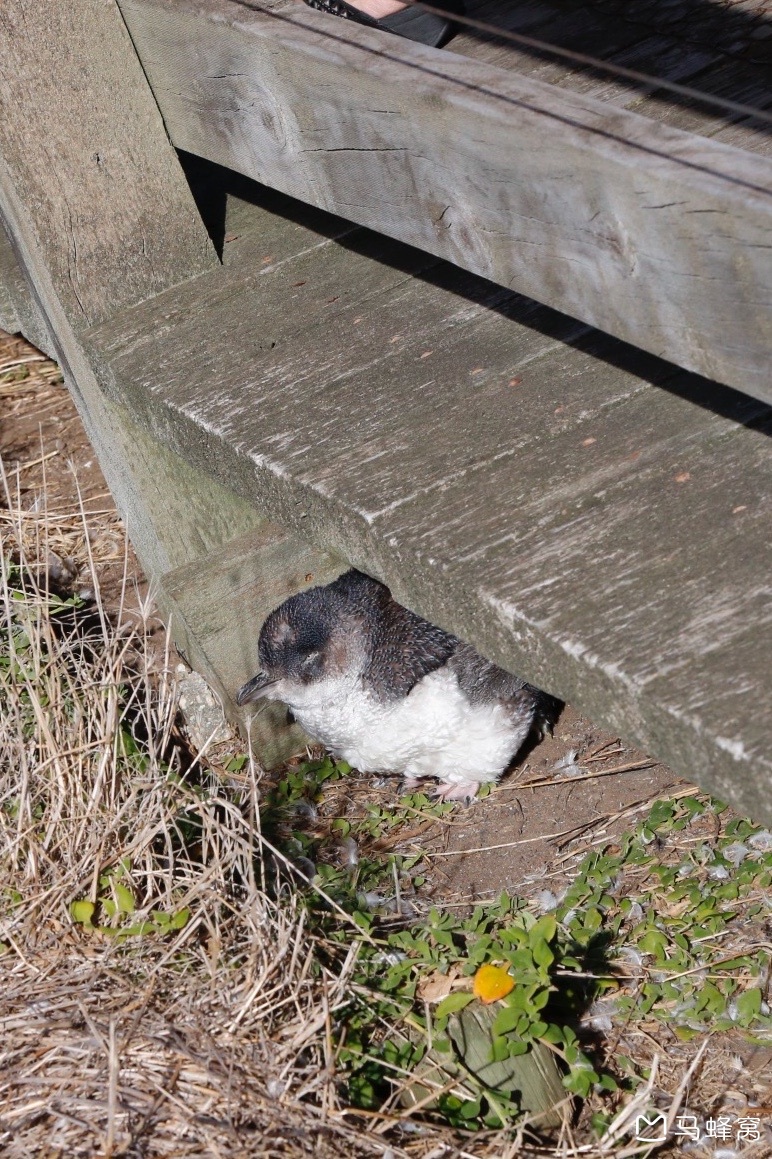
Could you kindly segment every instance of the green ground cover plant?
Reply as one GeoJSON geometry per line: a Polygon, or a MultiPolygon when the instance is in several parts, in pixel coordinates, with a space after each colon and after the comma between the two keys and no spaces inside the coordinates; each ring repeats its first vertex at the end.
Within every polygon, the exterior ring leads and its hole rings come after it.
{"type": "MultiPolygon", "coordinates": [[[[432,907],[421,921],[394,926],[395,894],[412,899],[424,881],[420,854],[360,860],[349,866],[318,865],[313,881],[345,906],[373,940],[362,947],[355,973],[356,997],[340,1022],[346,1028],[336,1060],[350,1075],[347,1091],[357,1106],[382,1107],[414,1071],[426,1051],[454,1052],[447,1025],[452,1015],[477,1001],[471,981],[481,966],[492,962],[506,969],[516,984],[496,1005],[490,1028],[490,1062],[525,1053],[535,1041],[549,1044],[563,1061],[565,1090],[583,1098],[632,1090],[646,1075],[625,1055],[610,1068],[602,1052],[582,1042],[582,1019],[589,1012],[608,1026],[655,1017],[683,1040],[738,1027],[762,1041],[772,1042],[772,1016],[765,996],[770,974],[770,946],[752,941],[727,956],[722,944],[734,921],[769,916],[772,878],[772,835],[760,826],[736,817],[728,821],[717,841],[701,840],[693,834],[694,824],[708,819],[719,827],[727,806],[706,796],[684,795],[655,803],[646,818],[620,841],[587,855],[564,896],[528,900],[503,894],[493,903],[461,916],[432,907]],[[422,982],[431,977],[454,985],[433,1009],[421,997],[422,982]]],[[[444,1092],[434,1108],[453,1126],[490,1127],[518,1121],[518,1099],[466,1076],[466,1097],[444,1092]]],[[[327,759],[299,764],[269,792],[269,803],[283,805],[289,818],[300,803],[319,803],[326,784],[349,774],[349,768],[327,759]]],[[[443,816],[449,808],[418,793],[406,794],[393,811],[370,805],[360,822],[332,822],[331,834],[373,841],[404,821],[408,809],[443,816]]],[[[301,828],[290,832],[285,843],[290,854],[300,849],[307,864],[320,850],[301,828]]],[[[611,1120],[609,1111],[594,1114],[594,1127],[601,1132],[611,1120]]]]}
{"type": "MultiPolygon", "coordinates": [[[[202,754],[191,749],[180,728],[170,650],[152,659],[150,604],[126,616],[127,587],[106,607],[85,531],[81,551],[93,597],[54,590],[45,561],[61,547],[62,523],[42,512],[13,518],[20,505],[6,489],[0,596],[4,629],[0,658],[0,1022],[12,1065],[1,1071],[0,1146],[12,1157],[35,1153],[55,1137],[61,1154],[210,1154],[226,1140],[243,1155],[265,1155],[266,1140],[323,1128],[317,1154],[383,1155],[420,1159],[441,1146],[482,1158],[529,1153],[560,1156],[646,1153],[630,1137],[631,1116],[652,1101],[657,1067],[635,1050],[634,1032],[669,1035],[699,1062],[701,1045],[731,1033],[759,1047],[771,1044],[769,936],[772,839],[769,832],[688,789],[658,803],[626,835],[594,841],[559,889],[502,894],[486,904],[445,907],[435,888],[431,848],[403,838],[413,825],[443,827],[457,808],[416,792],[366,802],[357,813],[341,809],[355,774],[329,757],[299,760],[269,779],[242,747],[202,754]],[[531,1055],[558,1114],[539,1110],[518,1066],[531,1055]],[[56,1099],[32,1098],[42,1079],[56,1085],[56,1099]]],[[[677,1109],[679,1082],[658,1090],[677,1109]]],[[[68,513],[67,540],[85,516],[68,513]]]]}

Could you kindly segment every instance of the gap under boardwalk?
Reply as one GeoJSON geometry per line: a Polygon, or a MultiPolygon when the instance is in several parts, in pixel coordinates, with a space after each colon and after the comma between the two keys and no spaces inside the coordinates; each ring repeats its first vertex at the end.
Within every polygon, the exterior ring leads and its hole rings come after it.
{"type": "Polygon", "coordinates": [[[587,715],[758,818],[770,818],[772,704],[768,695],[772,609],[768,586],[772,411],[768,405],[699,378],[446,263],[222,173],[222,186],[208,205],[226,264],[96,327],[87,337],[105,389],[168,445],[247,498],[268,518],[387,582],[401,601],[475,644],[490,657],[574,704],[587,715]],[[227,182],[236,182],[241,198],[225,197],[227,182]]]}

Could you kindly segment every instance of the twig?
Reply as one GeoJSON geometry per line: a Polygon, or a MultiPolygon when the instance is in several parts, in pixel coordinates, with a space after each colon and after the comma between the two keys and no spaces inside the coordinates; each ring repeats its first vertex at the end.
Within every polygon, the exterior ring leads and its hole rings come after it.
{"type": "Polygon", "coordinates": [[[60,453],[57,449],[33,460],[18,464],[13,467],[13,470],[18,472],[39,465],[56,456],[60,453]]]}
{"type": "Polygon", "coordinates": [[[565,783],[574,783],[590,779],[595,779],[607,776],[654,767],[658,764],[652,760],[645,760],[621,765],[608,769],[603,769],[573,776],[555,777],[546,776],[533,780],[518,783],[512,787],[516,790],[544,785],[555,785],[565,783]]]}

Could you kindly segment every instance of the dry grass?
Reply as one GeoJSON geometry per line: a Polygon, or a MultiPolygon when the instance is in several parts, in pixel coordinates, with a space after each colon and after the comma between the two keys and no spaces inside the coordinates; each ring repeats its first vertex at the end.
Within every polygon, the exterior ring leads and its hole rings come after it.
{"type": "MultiPolygon", "coordinates": [[[[380,1154],[385,1145],[358,1139],[336,1113],[336,1089],[329,1062],[328,1020],[344,993],[350,960],[319,967],[296,898],[288,891],[272,901],[254,876],[256,770],[240,794],[207,777],[177,735],[171,664],[148,663],[148,608],[127,619],[120,604],[109,612],[101,605],[96,567],[90,568],[94,605],[77,607],[53,600],[41,564],[49,555],[48,521],[33,542],[21,518],[3,532],[2,612],[8,648],[0,672],[0,837],[3,1045],[0,1138],[4,1155],[243,1155],[348,1153],[380,1154]],[[69,907],[74,899],[107,900],[119,878],[136,906],[135,920],[190,911],[183,929],[127,938],[74,924],[69,907]]],[[[94,917],[111,924],[103,903],[94,917]]]]}
{"type": "MultiPolygon", "coordinates": [[[[633,1155],[629,1125],[650,1094],[622,1098],[604,1147],[567,1135],[550,1148],[525,1143],[516,1132],[465,1134],[397,1110],[387,1114],[353,1110],[345,1105],[342,1077],[336,1068],[338,1015],[351,999],[359,938],[331,948],[313,928],[306,901],[280,873],[259,832],[260,769],[251,761],[234,777],[192,750],[178,726],[174,664],[148,602],[132,590],[132,567],[120,519],[99,494],[82,503],[66,504],[44,482],[50,453],[41,446],[40,455],[25,455],[1,487],[0,805],[0,1152],[12,1159],[81,1157],[388,1156],[392,1159],[489,1159],[519,1155],[572,1156],[633,1155]],[[93,922],[73,920],[72,902],[93,904],[93,922]],[[19,483],[27,472],[44,480],[34,497],[19,483]],[[82,592],[86,602],[60,596],[82,592]]],[[[659,1104],[675,1115],[690,1079],[704,1083],[714,1069],[705,1108],[720,1107],[736,1044],[705,1052],[695,1043],[663,1042],[661,1025],[629,1025],[621,1046],[653,1066],[659,1104]]],[[[45,407],[56,402],[56,367],[42,359],[29,363],[0,364],[0,404],[20,408],[34,391],[45,407]]],[[[398,840],[421,837],[437,820],[414,811],[398,840]]],[[[763,1159],[766,1143],[743,1150],[743,1159],[763,1159]]],[[[334,813],[342,782],[331,788],[327,804],[334,813]]],[[[395,844],[396,834],[378,837],[379,850],[395,844]]]]}
{"type": "Polygon", "coordinates": [[[310,928],[309,911],[288,880],[276,888],[277,858],[267,861],[259,828],[259,770],[253,761],[227,782],[190,750],[177,724],[175,664],[167,649],[159,655],[150,605],[130,596],[129,575],[106,607],[98,579],[116,553],[108,541],[122,530],[113,512],[48,511],[43,499],[22,503],[18,469],[3,485],[0,609],[6,646],[0,653],[0,932],[3,983],[0,999],[0,1150],[11,1159],[63,1156],[387,1156],[513,1155],[522,1151],[519,1139],[493,1132],[466,1139],[442,1125],[407,1123],[403,1111],[379,1115],[344,1107],[333,1034],[337,1012],[349,1002],[359,937],[350,937],[348,950],[328,946],[310,928]],[[93,904],[93,921],[73,920],[73,902],[93,904]],[[61,598],[61,589],[84,591],[89,599],[61,598]],[[267,865],[274,878],[269,891],[262,877],[267,865]]]}
{"type": "MultiPolygon", "coordinates": [[[[0,1063],[0,1145],[9,1159],[48,1156],[279,1156],[378,1155],[414,1157],[596,1154],[594,1145],[578,1146],[568,1135],[554,1148],[527,1147],[517,1134],[484,1133],[468,1139],[442,1126],[406,1124],[404,1110],[382,1115],[343,1107],[332,1032],[337,1011],[348,1003],[359,939],[351,938],[348,952],[331,952],[308,927],[308,912],[289,883],[267,892],[261,873],[257,767],[250,761],[245,776],[225,782],[187,748],[177,726],[173,663],[148,647],[151,620],[147,603],[127,616],[125,584],[116,607],[104,608],[83,512],[80,550],[88,562],[92,604],[60,599],[50,589],[49,561],[61,526],[43,514],[32,537],[6,481],[1,599],[8,650],[0,659],[0,934],[3,983],[0,1005],[3,1050],[0,1063]],[[94,904],[93,924],[73,921],[72,901],[94,904]],[[187,917],[180,929],[159,926],[158,915],[187,917]],[[128,895],[134,914],[109,914],[128,895]],[[124,938],[128,921],[145,932],[124,938]]],[[[623,1110],[606,1154],[639,1154],[625,1139],[637,1101],[623,1110]]]]}
{"type": "Polygon", "coordinates": [[[278,856],[268,858],[259,827],[259,769],[251,760],[239,777],[225,781],[191,751],[178,727],[174,661],[150,646],[154,627],[149,603],[129,602],[127,582],[109,608],[101,598],[93,521],[83,512],[24,511],[5,474],[0,604],[6,646],[0,653],[0,1031],[0,1150],[11,1159],[75,1156],[403,1156],[495,1155],[520,1152],[519,1143],[496,1133],[477,1137],[472,1153],[448,1127],[405,1123],[404,1112],[377,1116],[342,1105],[333,1034],[337,1012],[351,1000],[350,979],[361,939],[351,936],[347,950],[329,946],[309,928],[309,911],[289,879],[282,883],[278,856]],[[56,594],[63,582],[90,593],[86,602],[56,594]],[[73,903],[91,902],[94,921],[74,920],[73,903]]]}

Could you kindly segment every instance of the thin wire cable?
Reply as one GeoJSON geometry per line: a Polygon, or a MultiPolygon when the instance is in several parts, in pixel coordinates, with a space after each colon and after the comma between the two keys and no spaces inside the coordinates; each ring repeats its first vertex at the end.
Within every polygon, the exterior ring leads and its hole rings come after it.
{"type": "MultiPolygon", "coordinates": [[[[376,47],[333,32],[334,21],[324,20],[325,28],[314,29],[331,42],[353,46],[377,59],[389,60],[436,79],[446,81],[454,88],[460,88],[521,109],[526,109],[559,123],[618,143],[624,147],[709,177],[717,177],[722,181],[769,198],[772,191],[768,182],[766,160],[750,152],[745,154],[749,161],[761,161],[765,167],[764,175],[750,180],[724,167],[719,171],[703,159],[675,153],[668,146],[658,147],[649,137],[639,140],[617,130],[614,124],[590,123],[568,104],[563,110],[544,107],[539,98],[543,89],[555,87],[541,84],[533,88],[532,96],[520,95],[514,96],[480,82],[480,78],[467,79],[462,75],[451,76],[436,65],[449,58],[460,63],[468,58],[455,53],[436,52],[429,57],[411,57],[401,53],[388,51],[386,41],[399,42],[401,37],[389,36],[376,47]]],[[[295,29],[308,26],[298,11],[299,5],[290,4],[293,14],[285,8],[278,10],[265,7],[265,0],[230,0],[237,6],[295,29]]],[[[595,101],[600,110],[604,108],[603,101],[595,101]]],[[[509,73],[496,67],[495,72],[509,73]]],[[[189,0],[176,0],[183,5],[189,0]]],[[[435,9],[447,16],[443,9],[435,9]]]]}
{"type": "MultiPolygon", "coordinates": [[[[396,41],[399,37],[387,36],[378,48],[333,32],[333,25],[340,22],[326,19],[323,30],[317,27],[317,32],[336,44],[353,46],[376,58],[392,61],[430,77],[446,81],[452,86],[533,112],[574,129],[615,142],[645,155],[737,186],[769,198],[771,190],[766,177],[752,180],[723,168],[719,171],[700,157],[687,157],[666,146],[658,147],[648,136],[640,140],[618,131],[613,123],[588,123],[587,118],[576,114],[569,104],[564,110],[545,107],[540,97],[543,90],[555,87],[539,83],[530,95],[511,95],[462,76],[450,76],[438,66],[445,59],[460,63],[470,58],[450,53],[432,53],[431,57],[416,57],[387,51],[386,41],[396,41]]],[[[256,14],[296,29],[308,26],[298,11],[300,4],[293,3],[278,11],[265,7],[265,0],[229,0],[234,4],[256,14]]],[[[746,152],[747,161],[766,161],[753,152],[746,152]]],[[[191,0],[175,0],[183,6],[191,0]]],[[[595,101],[599,108],[603,109],[603,101],[595,101]]],[[[639,117],[640,122],[646,122],[646,117],[639,117]]],[[[494,69],[507,75],[506,70],[494,69]]],[[[448,12],[439,9],[446,17],[448,12]]],[[[510,75],[517,77],[516,71],[510,75]]]]}
{"type": "Polygon", "coordinates": [[[406,0],[407,3],[439,16],[452,18],[453,22],[463,27],[487,33],[499,38],[576,63],[588,66],[637,83],[664,89],[702,103],[712,105],[723,110],[750,117],[772,124],[772,114],[752,106],[698,90],[685,85],[596,58],[591,55],[564,48],[528,35],[514,32],[465,15],[450,13],[446,10],[418,0],[406,0]]]}

